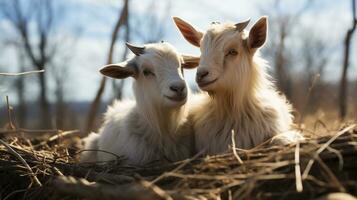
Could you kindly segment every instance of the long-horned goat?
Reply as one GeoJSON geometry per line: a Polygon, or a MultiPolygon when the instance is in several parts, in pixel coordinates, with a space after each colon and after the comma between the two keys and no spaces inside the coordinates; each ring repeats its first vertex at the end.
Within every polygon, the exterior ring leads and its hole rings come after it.
{"type": "Polygon", "coordinates": [[[194,148],[192,128],[187,119],[188,112],[186,103],[189,92],[183,77],[183,72],[182,68],[191,68],[196,67],[198,58],[187,56],[182,56],[176,52],[173,46],[165,42],[150,44],[139,47],[127,43],[128,48],[136,55],[133,58],[118,64],[113,64],[105,66],[100,71],[103,75],[117,79],[124,79],[130,77],[134,77],[133,89],[135,101],[116,101],[110,106],[105,114],[104,123],[100,129],[99,134],[91,133],[88,137],[84,139],[85,145],[85,149],[98,150],[98,151],[84,151],[81,158],[81,162],[90,161],[107,161],[115,159],[114,155],[123,156],[127,159],[126,163],[131,164],[145,164],[157,160],[165,160],[174,161],[186,158],[190,156],[194,148]]]}
{"type": "Polygon", "coordinates": [[[268,75],[266,62],[260,58],[257,51],[265,43],[267,36],[267,17],[260,18],[253,26],[248,33],[245,29],[250,20],[238,24],[230,23],[212,23],[206,32],[202,32],[180,18],[174,17],[174,21],[186,40],[194,46],[200,47],[201,57],[197,71],[196,80],[201,90],[208,92],[197,97],[196,104],[191,112],[194,125],[196,148],[199,151],[205,150],[207,154],[214,154],[226,151],[232,142],[231,135],[234,130],[236,147],[245,149],[254,147],[273,137],[275,143],[288,143],[303,138],[299,133],[291,130],[292,120],[291,107],[284,96],[278,93],[268,75]]]}

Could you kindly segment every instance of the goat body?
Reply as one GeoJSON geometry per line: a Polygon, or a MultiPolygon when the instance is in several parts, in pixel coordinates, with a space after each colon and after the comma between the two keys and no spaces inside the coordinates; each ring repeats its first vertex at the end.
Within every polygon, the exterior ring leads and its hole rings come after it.
{"type": "Polygon", "coordinates": [[[293,118],[291,114],[291,107],[283,95],[278,93],[266,71],[267,66],[265,61],[259,57],[258,50],[265,42],[267,35],[267,17],[262,17],[251,29],[249,33],[244,30],[250,20],[238,24],[228,23],[213,23],[206,32],[201,32],[186,22],[178,18],[174,18],[176,24],[187,41],[201,49],[201,56],[195,80],[204,92],[198,95],[192,103],[191,117],[193,121],[195,134],[196,150],[200,151],[204,150],[207,154],[215,154],[225,152],[232,143],[231,135],[233,130],[235,134],[234,138],[236,147],[246,149],[254,147],[273,137],[276,144],[284,144],[303,138],[300,134],[291,130],[293,118]]]}
{"type": "MultiPolygon", "coordinates": [[[[192,127],[187,119],[188,113],[186,102],[189,92],[184,81],[181,67],[192,66],[192,63],[184,64],[184,58],[177,53],[172,46],[167,43],[160,43],[156,44],[150,44],[140,48],[132,46],[127,46],[137,55],[132,59],[119,64],[109,65],[103,68],[101,72],[105,75],[116,78],[134,77],[133,88],[135,101],[116,101],[110,106],[105,114],[104,122],[98,134],[92,133],[85,140],[85,149],[96,149],[99,151],[89,151],[82,154],[81,162],[96,161],[107,161],[115,159],[118,156],[124,156],[128,164],[146,164],[156,160],[164,160],[175,161],[189,157],[192,153],[194,145],[193,140],[192,127]]],[[[189,58],[192,62],[192,57],[184,57],[189,58]]]]}

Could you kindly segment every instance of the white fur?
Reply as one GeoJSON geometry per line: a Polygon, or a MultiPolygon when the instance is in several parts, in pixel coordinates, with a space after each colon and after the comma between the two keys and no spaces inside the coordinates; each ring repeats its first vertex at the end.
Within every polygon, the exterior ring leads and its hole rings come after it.
{"type": "MultiPolygon", "coordinates": [[[[193,137],[190,124],[187,119],[188,113],[186,103],[186,98],[180,101],[173,101],[166,97],[172,97],[176,95],[169,89],[170,85],[180,82],[186,86],[185,91],[187,95],[188,91],[182,75],[180,65],[181,59],[179,55],[172,46],[167,43],[145,45],[145,54],[133,58],[130,62],[136,64],[137,72],[133,86],[134,95],[136,101],[116,101],[110,106],[105,114],[104,122],[97,137],[90,135],[86,143],[85,149],[96,149],[111,152],[119,156],[123,156],[127,159],[126,163],[135,164],[145,164],[153,161],[166,159],[172,161],[183,159],[190,156],[193,148],[193,137]],[[144,76],[143,69],[150,69],[156,76],[144,76]],[[96,140],[94,143],[90,138],[96,140]]],[[[98,151],[87,153],[88,155],[83,154],[82,161],[108,161],[117,158],[110,154],[98,151]]]]}
{"type": "Polygon", "coordinates": [[[283,95],[277,92],[271,79],[267,74],[267,63],[258,56],[257,49],[249,49],[248,32],[244,31],[241,32],[237,31],[234,24],[212,24],[210,28],[204,33],[200,34],[189,32],[199,32],[193,28],[188,26],[181,29],[180,27],[185,26],[185,21],[175,19],[181,31],[189,41],[196,38],[195,36],[203,35],[202,39],[198,37],[201,50],[201,58],[197,73],[208,70],[209,74],[202,79],[200,87],[205,92],[198,94],[192,102],[193,109],[190,112],[193,120],[196,146],[196,150],[200,151],[204,150],[207,154],[215,154],[225,152],[232,143],[231,138],[231,130],[235,130],[235,142],[237,148],[249,149],[258,145],[278,134],[284,133],[274,140],[274,144],[285,144],[303,138],[299,133],[290,131],[293,119],[291,112],[291,107],[283,95]],[[239,53],[234,56],[228,54],[230,49],[234,49],[239,53]],[[205,86],[204,83],[214,82],[205,86]]]}

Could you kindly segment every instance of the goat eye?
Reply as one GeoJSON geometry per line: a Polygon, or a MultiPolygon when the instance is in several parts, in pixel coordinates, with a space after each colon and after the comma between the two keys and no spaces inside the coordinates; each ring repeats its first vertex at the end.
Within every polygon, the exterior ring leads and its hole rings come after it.
{"type": "Polygon", "coordinates": [[[143,72],[144,76],[151,76],[149,75],[155,76],[155,74],[151,71],[147,69],[144,69],[143,72]]]}
{"type": "Polygon", "coordinates": [[[234,49],[230,49],[227,54],[228,55],[235,56],[239,53],[234,49]]]}

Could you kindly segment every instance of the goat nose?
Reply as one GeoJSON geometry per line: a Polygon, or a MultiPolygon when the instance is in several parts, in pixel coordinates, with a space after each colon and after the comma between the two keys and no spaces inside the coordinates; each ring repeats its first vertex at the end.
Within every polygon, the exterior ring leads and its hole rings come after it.
{"type": "Polygon", "coordinates": [[[186,87],[184,83],[177,83],[175,84],[174,84],[170,86],[170,90],[174,91],[176,93],[182,93],[184,91],[185,87],[186,87]]]}
{"type": "Polygon", "coordinates": [[[203,71],[198,71],[196,75],[198,81],[200,81],[201,80],[209,74],[209,72],[205,70],[201,70],[203,71]]]}

